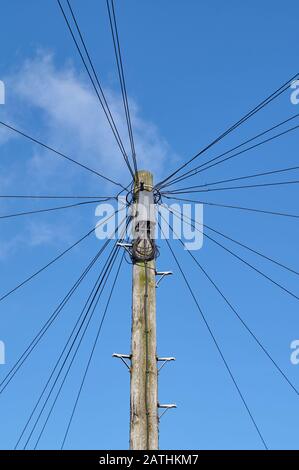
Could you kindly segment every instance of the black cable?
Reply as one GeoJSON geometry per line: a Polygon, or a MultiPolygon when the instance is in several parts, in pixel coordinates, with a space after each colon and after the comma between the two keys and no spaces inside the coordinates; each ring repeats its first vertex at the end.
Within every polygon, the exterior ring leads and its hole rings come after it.
{"type": "Polygon", "coordinates": [[[35,336],[29,345],[3,379],[0,384],[0,394],[3,392],[14,377],[20,368],[29,356],[46,333],[55,320],[58,316],[74,293],[80,285],[97,260],[101,255],[103,251],[102,247],[91,261],[60,303],[59,304],[43,326],[35,336]]]}
{"type": "Polygon", "coordinates": [[[295,130],[299,129],[299,125],[297,125],[271,137],[260,142],[245,149],[234,154],[223,159],[210,164],[211,165],[205,166],[205,165],[209,163],[216,159],[216,157],[205,163],[204,168],[203,168],[196,173],[200,173],[229,160],[245,153],[248,151],[258,147],[264,144],[272,141],[295,130]]]}
{"type": "MultiPolygon", "coordinates": [[[[265,278],[285,292],[297,300],[299,300],[299,296],[298,296],[288,289],[284,287],[284,286],[277,282],[266,274],[235,253],[230,250],[230,249],[226,247],[209,235],[195,227],[194,224],[193,224],[189,222],[191,226],[205,237],[207,238],[237,259],[265,278]]],[[[172,209],[167,209],[170,210],[172,213],[172,209]]]]}
{"type": "MultiPolygon", "coordinates": [[[[83,338],[86,331],[96,308],[106,284],[109,276],[112,270],[118,254],[119,248],[116,243],[114,247],[114,252],[111,258],[110,263],[107,268],[109,270],[100,293],[94,304],[92,312],[75,352],[66,372],[64,377],[45,422],[34,448],[35,450],[49,419],[54,408],[67,377],[83,338]]],[[[92,357],[97,341],[99,335],[105,318],[112,294],[120,269],[125,253],[124,253],[121,260],[116,276],[112,289],[108,298],[108,300],[101,322],[91,355],[81,385],[73,411],[72,415],[70,419],[68,428],[66,432],[64,441],[65,441],[79,399],[92,357]]],[[[129,216],[125,225],[126,225],[121,238],[120,237],[120,241],[122,241],[127,229],[131,219],[129,216]]],[[[122,221],[118,228],[118,229],[122,226],[122,221]]],[[[90,307],[90,309],[92,305],[92,300],[90,307]]]]}
{"type": "Polygon", "coordinates": [[[112,199],[116,199],[115,195],[110,197],[108,196],[61,196],[39,195],[0,195],[0,199],[94,199],[101,200],[101,202],[104,202],[112,199]]]}
{"type": "MultiPolygon", "coordinates": [[[[111,112],[106,98],[97,73],[93,64],[93,62],[87,48],[84,38],[77,21],[76,17],[69,1],[67,0],[68,5],[75,25],[81,41],[86,55],[89,63],[93,72],[95,79],[101,93],[103,103],[100,98],[98,97],[102,106],[111,128],[114,129],[115,133],[114,135],[117,140],[119,146],[132,177],[135,177],[131,169],[130,163],[123,144],[119,133],[114,119],[111,112]],[[111,121],[111,124],[103,106],[104,102],[107,112],[111,121]]],[[[86,69],[86,65],[82,55],[80,54],[82,60],[86,69]]],[[[79,52],[78,46],[75,39],[73,35],[72,36],[74,41],[76,45],[79,52]]],[[[89,73],[88,69],[87,71],[88,75],[89,73]]],[[[92,82],[94,87],[95,87],[94,83],[92,82]]],[[[70,29],[70,25],[68,24],[68,25],[70,29]]],[[[91,76],[89,74],[90,78],[91,80],[91,76]]],[[[98,94],[95,88],[96,93],[98,94]]]]}
{"type": "MultiPolygon", "coordinates": [[[[299,391],[292,383],[267,350],[253,332],[248,326],[237,311],[235,307],[231,303],[228,299],[219,288],[216,283],[207,272],[195,257],[191,251],[187,250],[188,253],[195,262],[205,276],[210,282],[221,296],[229,307],[252,337],[271,361],[277,370],[296,393],[299,396],[299,391]]],[[[184,243],[182,241],[177,235],[169,224],[168,225],[172,232],[184,247],[184,243]]],[[[163,220],[167,222],[162,215],[163,220]]],[[[181,217],[181,222],[184,219],[181,217]]]]}
{"type": "Polygon", "coordinates": [[[213,192],[218,191],[247,189],[260,188],[264,188],[268,187],[279,186],[297,184],[299,183],[299,180],[293,180],[289,181],[278,182],[266,183],[262,183],[258,184],[246,185],[227,187],[222,187],[193,190],[178,190],[180,189],[170,192],[166,192],[163,194],[185,194],[198,193],[213,192]]]}
{"type": "Polygon", "coordinates": [[[82,390],[84,386],[85,380],[88,373],[91,362],[95,351],[102,328],[107,312],[114,290],[126,252],[124,251],[122,256],[115,276],[108,298],[101,320],[93,345],[84,373],[78,392],[76,398],[68,423],[61,447],[61,451],[63,449],[74,417],[81,394],[82,390]]]}
{"type": "MultiPolygon", "coordinates": [[[[74,327],[73,328],[64,347],[59,356],[49,378],[40,395],[38,400],[29,417],[16,444],[15,449],[17,448],[38,406],[41,401],[44,394],[47,389],[50,382],[70,342],[72,341],[54,382],[46,398],[42,408],[26,441],[24,448],[26,448],[37,425],[40,418],[49,400],[53,390],[68,359],[72,351],[78,337],[84,325],[89,313],[92,304],[102,284],[104,277],[103,272],[106,273],[105,269],[111,258],[114,247],[113,247],[102,270],[101,271],[92,290],[87,299],[74,327]],[[72,340],[74,333],[75,333],[74,339],[72,340]]],[[[107,239],[104,246],[106,248],[111,241],[111,239],[107,239]]]]}
{"type": "Polygon", "coordinates": [[[70,157],[69,157],[62,153],[49,146],[34,138],[25,133],[2,121],[0,121],[0,124],[33,142],[43,147],[61,157],[71,162],[104,179],[122,188],[123,189],[125,189],[125,187],[119,183],[116,182],[108,177],[107,177],[95,170],[94,170],[79,162],[70,157]]]}
{"type": "Polygon", "coordinates": [[[41,268],[27,278],[15,287],[0,297],[0,302],[31,280],[39,274],[45,270],[54,263],[61,258],[72,249],[84,240],[89,236],[95,231],[95,227],[93,229],[89,231],[82,237],[77,241],[62,252],[41,268]]]}
{"type": "MultiPolygon", "coordinates": [[[[62,390],[69,373],[85,335],[86,332],[93,317],[94,313],[107,282],[113,267],[116,260],[116,257],[119,251],[119,247],[116,247],[116,252],[115,250],[113,256],[110,262],[109,268],[107,271],[103,286],[97,298],[94,298],[90,304],[90,310],[93,304],[92,311],[88,319],[83,332],[74,352],[72,357],[59,388],[56,394],[55,398],[49,411],[43,426],[35,443],[34,449],[35,451],[37,447],[45,429],[55,406],[62,390]]],[[[54,389],[56,383],[56,379],[48,396],[50,397],[50,395],[54,389]]],[[[47,404],[48,400],[46,400],[45,405],[47,404]]],[[[61,371],[61,373],[63,369],[63,365],[61,371]]],[[[60,371],[57,377],[59,377],[60,371]]]]}
{"type": "Polygon", "coordinates": [[[297,73],[265,99],[258,105],[249,112],[238,121],[234,125],[229,128],[217,138],[199,152],[193,157],[186,162],[177,169],[166,178],[161,181],[156,187],[159,188],[163,184],[168,181],[180,171],[197,158],[222,139],[227,135],[238,127],[259,111],[266,106],[275,99],[288,89],[290,84],[299,76],[299,73],[297,73]]]}
{"type": "MultiPolygon", "coordinates": [[[[119,133],[114,119],[110,109],[102,87],[99,78],[98,74],[96,71],[82,34],[69,0],[67,0],[68,5],[74,22],[85,52],[89,63],[93,72],[95,79],[101,93],[102,99],[106,107],[107,112],[111,121],[110,125],[112,129],[116,130],[114,136],[117,137],[119,146],[132,177],[134,177],[129,160],[122,141],[119,133]]],[[[106,116],[108,120],[108,117],[103,107],[106,116]]],[[[80,53],[80,55],[83,61],[83,58],[80,53]]],[[[73,37],[73,38],[75,42],[75,38],[73,37]]],[[[101,103],[102,107],[104,105],[101,103]]]]}
{"type": "Polygon", "coordinates": [[[0,219],[4,219],[22,216],[35,214],[40,213],[55,211],[65,209],[72,208],[80,206],[85,206],[91,204],[99,203],[103,201],[100,200],[94,200],[90,201],[86,201],[72,204],[68,205],[61,206],[43,209],[28,211],[11,214],[4,215],[0,215],[0,219]]]}
{"type": "Polygon", "coordinates": [[[271,215],[287,217],[294,218],[299,218],[299,215],[281,212],[270,211],[252,208],[237,206],[230,205],[224,204],[214,203],[206,201],[200,201],[191,199],[172,197],[165,195],[164,197],[168,199],[172,199],[181,201],[199,203],[217,207],[235,209],[253,212],[267,214],[271,215]]]}
{"type": "Polygon", "coordinates": [[[116,61],[121,90],[124,108],[127,125],[128,128],[129,138],[131,146],[132,156],[135,174],[137,175],[137,164],[135,147],[130,113],[127,94],[125,78],[122,57],[119,38],[118,30],[115,11],[114,4],[113,0],[111,0],[111,10],[108,0],[106,0],[108,14],[113,43],[116,61]]]}
{"type": "MultiPolygon", "coordinates": [[[[104,250],[107,246],[105,244],[99,251],[88,266],[74,284],[46,322],[33,339],[29,345],[0,383],[0,394],[4,391],[7,386],[16,374],[25,361],[35,348],[47,331],[64,307],[80,284],[104,250]],[[13,375],[9,377],[12,373],[13,375]]],[[[69,248],[64,253],[72,248],[89,235],[95,230],[93,228],[90,232],[69,248]]],[[[6,296],[11,293],[26,282],[25,281],[13,290],[6,294],[6,296]]],[[[45,267],[39,271],[29,278],[27,280],[31,279],[37,274],[42,271],[45,267]]],[[[52,263],[59,258],[57,257],[52,263]]],[[[58,256],[62,257],[62,254],[58,256]]],[[[48,263],[48,267],[51,263],[48,263]]]]}
{"type": "Polygon", "coordinates": [[[58,260],[64,256],[64,255],[75,247],[89,236],[95,231],[97,227],[101,226],[109,220],[118,213],[120,212],[120,209],[117,209],[116,212],[107,218],[106,218],[96,226],[96,228],[93,228],[77,241],[66,249],[37,271],[31,275],[15,287],[0,297],[0,302],[24,285],[46,269],[53,264],[58,260]]]}
{"type": "MultiPolygon", "coordinates": [[[[34,449],[36,449],[42,435],[58,399],[64,384],[66,380],[80,346],[94,313],[107,282],[116,260],[119,251],[119,247],[116,241],[115,244],[109,256],[110,258],[107,259],[105,271],[97,288],[88,308],[88,311],[93,307],[92,311],[72,358],[53,402],[35,445],[34,449]],[[103,281],[103,285],[98,295],[98,292],[100,287],[103,281]]],[[[49,398],[62,371],[63,367],[62,366],[48,396],[43,408],[44,409],[49,398]]],[[[128,226],[128,220],[127,222],[123,234],[125,234],[128,226]]],[[[84,319],[81,323],[80,328],[84,326],[84,319]]],[[[73,346],[74,341],[69,351],[70,352],[73,346]]],[[[43,410],[42,410],[37,420],[38,420],[43,410]]],[[[122,234],[122,236],[120,240],[124,239],[122,234]]],[[[118,230],[121,225],[117,228],[118,230]]],[[[88,313],[87,311],[85,318],[88,313]]]]}
{"type": "MultiPolygon", "coordinates": [[[[267,260],[285,269],[294,274],[299,276],[299,272],[272,258],[242,243],[215,229],[214,229],[206,224],[203,224],[203,227],[207,228],[215,233],[216,233],[224,238],[225,238],[246,249],[267,260]]],[[[194,219],[189,219],[194,222],[195,222],[194,219]]]]}
{"type": "MultiPolygon", "coordinates": [[[[106,274],[108,278],[107,272],[110,273],[109,269],[117,251],[117,243],[116,241],[109,255],[86,302],[85,303],[80,315],[58,359],[46,384],[29,418],[26,423],[15,447],[17,447],[22,438],[44,394],[60,362],[67,347],[70,342],[75,331],[81,319],[81,321],[78,330],[66,356],[53,385],[36,420],[33,428],[26,442],[25,449],[44,410],[55,386],[60,376],[70,354],[75,344],[77,338],[84,325],[86,319],[102,285],[103,284],[99,297],[102,293],[107,281],[106,274]],[[84,316],[84,312],[89,302],[89,306],[84,316]]],[[[84,335],[93,315],[95,307],[94,307],[78,346],[74,355],[73,361],[78,350],[84,335]]],[[[110,236],[102,247],[101,252],[107,247],[111,240],[110,236]]],[[[112,235],[115,235],[125,219],[124,218],[120,225],[116,229],[112,235]]],[[[72,363],[71,363],[68,370],[69,371],[72,363]]]]}
{"type": "MultiPolygon", "coordinates": [[[[291,121],[299,117],[299,113],[292,116],[264,131],[250,138],[238,145],[203,163],[185,173],[171,181],[165,186],[169,186],[173,184],[189,178],[199,173],[200,173],[199,169],[207,165],[211,162],[218,160],[222,157],[257,139],[261,137],[291,121]]],[[[267,140],[262,142],[265,143],[269,141],[267,140]]],[[[282,134],[278,134],[279,137],[282,134]]],[[[248,149],[254,148],[254,146],[248,149]]]]}
{"type": "Polygon", "coordinates": [[[78,42],[74,34],[70,23],[67,17],[63,7],[60,0],[56,0],[62,13],[64,19],[84,66],[92,84],[99,101],[115,138],[119,148],[122,154],[130,172],[133,178],[134,176],[131,168],[123,145],[116,126],[106,99],[102,88],[99,81],[98,76],[95,70],[86,46],[85,42],[70,4],[68,3],[71,13],[74,22],[80,38],[87,57],[95,77],[96,84],[91,74],[85,59],[82,53],[78,42]],[[97,88],[96,82],[100,90],[100,94],[97,88]]]}
{"type": "MultiPolygon", "coordinates": [[[[223,362],[232,380],[237,391],[248,414],[264,446],[268,451],[268,447],[258,426],[247,403],[243,394],[240,389],[229,365],[224,356],[216,338],[201,308],[190,284],[170,244],[166,237],[164,236],[167,244],[173,256],[182,276],[189,291],[203,320],[223,362]]],[[[159,223],[160,229],[162,231],[161,226],[159,223]]]]}
{"type": "MultiPolygon", "coordinates": [[[[264,254],[233,238],[217,230],[206,224],[202,223],[201,226],[208,229],[213,232],[242,247],[263,258],[275,264],[280,267],[281,267],[294,274],[299,276],[299,272],[280,262],[264,254]]],[[[170,209],[166,206],[162,206],[165,207],[170,211],[180,215],[180,213],[174,209],[170,209]]],[[[194,223],[196,223],[196,221],[192,218],[185,215],[184,217],[185,217],[190,221],[194,223]]]]}
{"type": "Polygon", "coordinates": [[[119,55],[121,71],[123,82],[123,88],[124,88],[127,111],[130,129],[132,144],[132,156],[134,163],[134,165],[135,173],[138,180],[138,173],[137,160],[134,140],[133,135],[133,130],[132,125],[129,105],[128,100],[126,85],[124,70],[122,56],[121,52],[119,36],[116,18],[114,0],[111,0],[113,16],[116,35],[118,51],[119,55]]]}
{"type": "MultiPolygon", "coordinates": [[[[299,170],[299,166],[293,166],[295,167],[290,167],[264,172],[247,175],[231,178],[227,179],[208,182],[200,185],[188,186],[190,187],[183,188],[185,191],[187,189],[192,189],[203,188],[216,185],[217,184],[232,182],[241,180],[254,178],[262,176],[267,176],[280,173],[291,171],[299,170]]],[[[166,192],[173,193],[174,191],[183,189],[182,188],[178,188],[173,191],[164,191],[166,192]]]]}

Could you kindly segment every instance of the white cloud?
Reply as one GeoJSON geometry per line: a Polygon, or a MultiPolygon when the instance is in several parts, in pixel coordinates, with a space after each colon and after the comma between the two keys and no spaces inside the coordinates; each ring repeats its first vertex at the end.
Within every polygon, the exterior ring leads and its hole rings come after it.
{"type": "MultiPolygon", "coordinates": [[[[32,109],[37,108],[43,113],[46,136],[46,140],[62,151],[117,180],[127,178],[128,174],[124,162],[106,118],[101,108],[98,100],[89,82],[83,79],[70,64],[62,68],[56,68],[52,54],[39,54],[36,58],[25,62],[13,78],[12,82],[14,93],[32,109]]],[[[137,155],[140,167],[149,168],[158,176],[162,174],[167,160],[168,169],[170,163],[176,158],[165,139],[162,138],[154,124],[143,119],[137,104],[130,99],[130,104],[137,155]]],[[[127,151],[129,151],[129,146],[121,99],[113,90],[105,88],[105,93],[114,119],[127,151]]],[[[38,158],[35,154],[35,164],[37,158],[44,159],[43,153],[38,158]]]]}
{"type": "Polygon", "coordinates": [[[4,240],[2,238],[0,245],[0,260],[7,258],[15,253],[19,248],[22,243],[23,240],[21,235],[16,235],[8,239],[4,240]]]}
{"type": "MultiPolygon", "coordinates": [[[[27,60],[12,74],[6,78],[9,97],[2,114],[4,120],[71,157],[95,169],[117,181],[127,184],[129,180],[129,174],[103,111],[91,86],[84,74],[80,75],[70,63],[57,68],[53,55],[45,52],[36,55],[33,59],[27,60]]],[[[36,145],[28,143],[22,138],[17,139],[14,133],[0,129],[0,145],[7,144],[10,139],[14,139],[12,157],[7,162],[5,181],[5,189],[6,193],[61,194],[116,194],[118,188],[95,177],[36,145]]],[[[141,117],[141,112],[136,102],[129,100],[139,168],[147,168],[153,171],[157,180],[167,171],[172,163],[175,167],[177,158],[154,124],[141,117]]],[[[79,212],[75,218],[68,217],[69,233],[62,232],[57,239],[58,226],[42,224],[48,219],[38,219],[33,226],[29,218],[23,217],[23,236],[13,236],[7,241],[1,240],[0,258],[5,257],[26,245],[28,247],[53,244],[53,234],[55,230],[57,243],[64,244],[69,238],[69,234],[78,229],[79,212]]],[[[109,88],[104,89],[112,113],[126,149],[129,151],[129,144],[120,94],[109,88]]],[[[1,213],[6,207],[6,203],[3,199],[1,213]]],[[[26,209],[31,206],[30,200],[26,205],[26,209]]],[[[9,210],[12,202],[7,201],[9,210]]]]}
{"type": "Polygon", "coordinates": [[[61,229],[57,229],[57,227],[49,224],[38,222],[40,223],[29,223],[27,239],[31,247],[39,246],[45,244],[56,244],[59,237],[64,239],[66,235],[61,233],[61,229]]]}
{"type": "Polygon", "coordinates": [[[64,224],[60,225],[47,223],[43,221],[35,221],[29,220],[24,229],[19,233],[15,233],[1,240],[0,247],[0,260],[8,259],[18,253],[20,249],[25,246],[30,249],[47,245],[59,248],[61,245],[66,247],[74,242],[78,238],[77,234],[72,233],[72,227],[68,224],[64,224]]]}

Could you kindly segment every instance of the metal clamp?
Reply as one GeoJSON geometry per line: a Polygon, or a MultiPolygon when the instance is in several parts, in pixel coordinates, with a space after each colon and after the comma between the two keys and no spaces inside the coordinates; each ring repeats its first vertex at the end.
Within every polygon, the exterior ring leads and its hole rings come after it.
{"type": "Polygon", "coordinates": [[[171,271],[162,271],[160,272],[156,271],[156,276],[160,276],[159,280],[156,283],[156,288],[158,288],[159,284],[160,284],[164,277],[171,275],[173,275],[173,272],[171,271]]]}
{"type": "Polygon", "coordinates": [[[131,256],[132,243],[117,242],[116,245],[122,248],[124,248],[131,256]]]}
{"type": "Polygon", "coordinates": [[[127,360],[131,360],[131,355],[123,354],[114,353],[113,352],[112,357],[116,358],[121,359],[121,360],[129,370],[130,372],[131,368],[129,364],[128,364],[127,360]]]}
{"type": "Polygon", "coordinates": [[[159,404],[158,402],[158,408],[160,408],[164,409],[164,410],[159,417],[159,421],[165,413],[170,409],[178,408],[176,404],[159,404]]]}
{"type": "Polygon", "coordinates": [[[163,368],[166,363],[171,361],[175,361],[177,359],[174,357],[157,357],[157,361],[159,362],[163,362],[163,363],[158,369],[158,374],[162,368],[163,368]]]}

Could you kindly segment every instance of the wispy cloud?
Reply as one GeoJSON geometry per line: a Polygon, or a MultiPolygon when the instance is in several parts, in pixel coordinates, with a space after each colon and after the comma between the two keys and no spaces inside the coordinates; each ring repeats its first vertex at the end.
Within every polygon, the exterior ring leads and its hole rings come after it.
{"type": "Polygon", "coordinates": [[[19,235],[16,235],[11,238],[5,240],[1,238],[0,251],[0,260],[7,258],[15,253],[23,243],[23,241],[22,236],[18,234],[19,235]]]}
{"type": "Polygon", "coordinates": [[[31,222],[28,226],[27,236],[30,246],[34,247],[39,246],[46,244],[59,245],[60,240],[64,241],[66,238],[70,238],[70,232],[66,229],[64,225],[58,228],[54,225],[43,222],[35,223],[31,222]]]}
{"type": "MultiPolygon", "coordinates": [[[[103,173],[117,181],[128,182],[129,174],[108,124],[93,89],[83,73],[79,73],[70,62],[58,67],[52,53],[38,52],[35,57],[25,61],[6,78],[9,98],[2,113],[3,119],[68,155],[103,173]]],[[[20,192],[25,191],[36,193],[62,193],[73,194],[77,191],[82,194],[115,194],[117,189],[75,167],[37,146],[28,144],[9,131],[0,130],[0,145],[10,144],[10,139],[14,139],[13,146],[18,145],[22,152],[13,152],[14,158],[6,160],[12,167],[6,169],[6,186],[7,192],[15,193],[15,186],[20,192]],[[9,171],[14,184],[9,185],[9,171]]],[[[131,114],[139,167],[151,169],[158,179],[168,169],[171,163],[175,164],[177,157],[159,131],[155,124],[145,119],[136,101],[130,99],[131,114]]],[[[26,236],[12,238],[9,242],[2,244],[2,252],[0,257],[15,251],[17,245],[35,246],[42,243],[48,245],[52,243],[53,227],[40,225],[44,219],[36,219],[33,225],[24,217],[26,236]]],[[[107,86],[104,90],[117,126],[126,148],[129,152],[129,144],[120,94],[107,86]]],[[[70,218],[69,224],[75,226],[75,221],[70,218]]],[[[61,235],[60,242],[63,237],[68,238],[67,234],[61,235]]],[[[1,211],[6,206],[3,200],[1,211]]]]}
{"type": "MultiPolygon", "coordinates": [[[[74,68],[70,63],[60,68],[55,65],[53,55],[40,53],[34,58],[25,62],[11,80],[14,92],[25,105],[42,112],[45,133],[48,140],[74,157],[99,170],[117,179],[127,177],[127,171],[114,137],[92,87],[74,68]]],[[[167,142],[160,134],[156,126],[142,117],[141,112],[136,102],[130,99],[130,104],[139,165],[150,169],[160,176],[163,172],[167,160],[167,165],[176,158],[167,142]]],[[[129,150],[129,146],[121,99],[119,95],[114,90],[106,88],[105,93],[115,121],[126,148],[129,150]]],[[[35,154],[35,164],[37,158],[35,154]]]]}
{"type": "Polygon", "coordinates": [[[71,227],[63,225],[59,226],[41,221],[29,221],[23,230],[18,233],[15,233],[11,236],[1,240],[0,249],[0,260],[8,259],[12,256],[18,253],[18,250],[25,245],[29,248],[34,248],[46,245],[48,246],[59,247],[62,245],[66,245],[74,239],[74,236],[71,232],[71,227]]]}

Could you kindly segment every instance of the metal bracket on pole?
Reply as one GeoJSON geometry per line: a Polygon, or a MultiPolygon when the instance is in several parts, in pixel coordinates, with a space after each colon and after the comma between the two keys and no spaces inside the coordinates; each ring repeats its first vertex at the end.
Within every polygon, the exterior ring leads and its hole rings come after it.
{"type": "Polygon", "coordinates": [[[131,368],[129,364],[128,364],[127,360],[131,360],[131,355],[123,354],[114,353],[113,355],[112,353],[112,357],[116,358],[121,359],[121,360],[126,366],[129,370],[130,372],[131,368]]]}
{"type": "Polygon", "coordinates": [[[160,283],[163,279],[165,277],[173,274],[173,272],[169,271],[162,271],[160,272],[156,271],[156,276],[160,276],[159,280],[156,283],[156,287],[157,289],[160,283]]]}
{"type": "Polygon", "coordinates": [[[163,362],[161,366],[158,369],[158,374],[162,368],[163,368],[165,364],[171,361],[175,361],[177,359],[174,357],[157,357],[157,361],[159,362],[163,362]]]}
{"type": "Polygon", "coordinates": [[[130,243],[117,242],[116,245],[120,247],[125,249],[129,254],[131,257],[131,254],[132,244],[130,243]]]}
{"type": "Polygon", "coordinates": [[[176,404],[158,404],[158,408],[160,408],[164,409],[164,410],[159,417],[159,421],[165,413],[170,409],[178,408],[176,404]]]}

